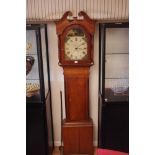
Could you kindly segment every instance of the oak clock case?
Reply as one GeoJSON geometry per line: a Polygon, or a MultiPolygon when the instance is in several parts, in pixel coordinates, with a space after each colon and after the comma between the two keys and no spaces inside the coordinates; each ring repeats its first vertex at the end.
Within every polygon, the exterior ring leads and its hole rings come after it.
{"type": "Polygon", "coordinates": [[[50,79],[49,74],[49,62],[48,58],[47,39],[47,30],[46,25],[37,25],[31,24],[26,26],[26,147],[27,155],[35,155],[33,154],[42,155],[48,155],[50,150],[51,152],[53,148],[53,126],[52,121],[51,100],[51,92],[49,80],[50,79]],[[51,149],[49,149],[49,144],[51,145],[51,149]]]}
{"type": "Polygon", "coordinates": [[[93,124],[92,120],[89,115],[89,70],[91,65],[93,65],[93,38],[95,30],[95,23],[89,18],[85,12],[79,12],[78,17],[73,17],[71,12],[67,11],[60,20],[61,21],[56,22],[56,28],[58,37],[59,49],[59,65],[62,66],[64,71],[65,101],[66,117],[63,121],[63,128],[62,126],[63,134],[63,141],[64,147],[63,151],[64,155],[73,154],[88,154],[93,155],[93,124]]]}

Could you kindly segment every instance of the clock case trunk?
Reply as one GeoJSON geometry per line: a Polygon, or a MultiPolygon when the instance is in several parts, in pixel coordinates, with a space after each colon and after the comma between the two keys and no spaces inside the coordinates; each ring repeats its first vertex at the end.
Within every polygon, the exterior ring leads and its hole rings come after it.
{"type": "Polygon", "coordinates": [[[69,121],[80,121],[89,120],[89,67],[64,67],[64,74],[65,90],[65,94],[66,112],[66,120],[69,121]]]}

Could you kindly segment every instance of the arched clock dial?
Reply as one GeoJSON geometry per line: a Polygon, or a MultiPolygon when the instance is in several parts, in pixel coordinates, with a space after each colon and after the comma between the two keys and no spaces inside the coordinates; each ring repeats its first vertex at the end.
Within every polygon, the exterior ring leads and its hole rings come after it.
{"type": "Polygon", "coordinates": [[[65,38],[65,45],[64,50],[65,48],[65,60],[86,60],[88,55],[88,54],[87,50],[88,52],[87,40],[86,36],[82,29],[78,28],[72,28],[67,34],[65,38]]]}

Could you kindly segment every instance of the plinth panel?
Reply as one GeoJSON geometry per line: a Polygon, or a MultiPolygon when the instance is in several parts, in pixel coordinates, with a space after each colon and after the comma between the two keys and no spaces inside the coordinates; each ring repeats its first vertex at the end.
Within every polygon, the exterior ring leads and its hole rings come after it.
{"type": "Polygon", "coordinates": [[[93,153],[93,125],[92,120],[85,121],[81,122],[66,122],[66,120],[64,120],[63,127],[63,133],[64,151],[64,155],[77,154],[87,154],[92,155],[93,153]]]}

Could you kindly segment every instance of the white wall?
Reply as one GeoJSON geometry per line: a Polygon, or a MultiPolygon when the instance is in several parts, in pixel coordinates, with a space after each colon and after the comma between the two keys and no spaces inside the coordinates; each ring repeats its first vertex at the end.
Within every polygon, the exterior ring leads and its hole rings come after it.
{"type": "MultiPolygon", "coordinates": [[[[62,90],[63,94],[63,107],[64,105],[64,84],[63,69],[58,64],[58,41],[56,33],[56,27],[54,22],[48,24],[48,40],[49,50],[50,70],[51,81],[52,101],[52,108],[53,116],[54,136],[54,140],[55,146],[59,146],[61,143],[61,111],[60,106],[61,108],[60,95],[60,90],[62,90]]],[[[98,125],[98,69],[98,64],[99,46],[99,42],[98,25],[96,25],[96,32],[94,38],[94,66],[91,67],[90,72],[90,86],[89,84],[90,90],[90,116],[93,120],[94,126],[94,145],[97,145],[98,125]]],[[[63,116],[65,119],[65,113],[64,109],[66,108],[63,108],[63,116]]]]}

